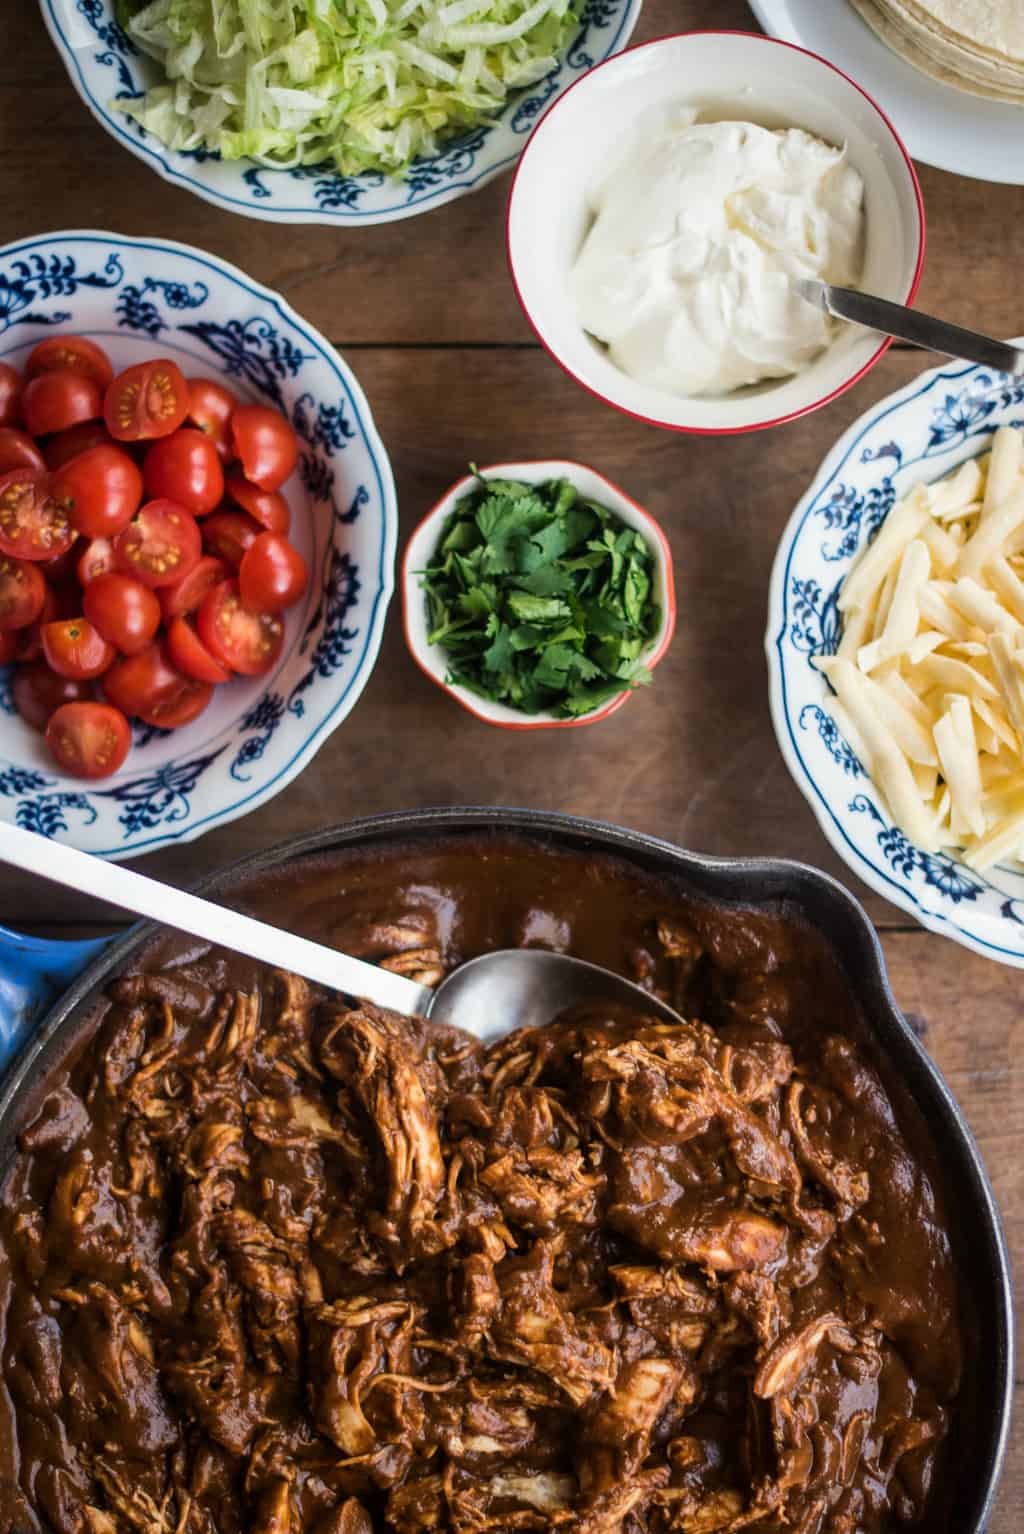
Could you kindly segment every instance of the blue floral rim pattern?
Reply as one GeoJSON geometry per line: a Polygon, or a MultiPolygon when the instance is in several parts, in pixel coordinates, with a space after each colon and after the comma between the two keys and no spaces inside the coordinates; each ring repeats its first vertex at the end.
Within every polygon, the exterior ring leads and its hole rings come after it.
{"type": "Polygon", "coordinates": [[[1001,961],[1024,967],[1024,875],[1005,866],[978,875],[953,856],[917,849],[891,820],[854,750],[838,728],[829,708],[830,689],[814,665],[816,657],[834,653],[840,636],[838,593],[850,565],[877,532],[895,503],[915,482],[936,480],[987,448],[991,435],[1001,424],[1024,425],[1024,381],[958,364],[933,370],[866,413],[838,443],[794,513],[781,542],[773,570],[766,646],[770,668],[773,723],[786,762],[834,848],[867,883],[931,928],[1001,961]]]}
{"type": "Polygon", "coordinates": [[[44,19],[79,94],[109,133],[166,178],[219,205],[256,218],[300,222],[365,224],[395,220],[424,212],[485,184],[515,163],[530,131],[549,103],[585,71],[624,48],[634,27],[643,0],[587,0],[577,36],[558,67],[536,86],[515,95],[496,122],[451,141],[436,155],[415,162],[402,182],[376,173],[345,177],[326,165],[274,171],[248,161],[229,163],[206,151],[168,151],[131,119],[110,108],[111,100],[140,95],[147,77],[156,79],[156,65],[139,51],[117,22],[113,0],[41,0],[44,19]],[[85,31],[81,42],[72,41],[69,31],[85,31]]]}
{"type": "Polygon", "coordinates": [[[304,607],[290,616],[286,647],[274,674],[263,680],[229,684],[191,727],[173,734],[139,726],[129,762],[109,784],[84,784],[60,777],[15,712],[7,674],[0,672],[0,815],[45,835],[61,837],[98,854],[119,857],[188,838],[261,804],[290,780],[353,706],[373,666],[392,589],[397,520],[393,478],[361,389],[334,350],[275,296],[223,262],[184,246],[83,231],[42,237],[0,250],[0,334],[5,354],[17,362],[45,328],[59,326],[100,339],[119,366],[160,350],[176,358],[187,372],[219,376],[242,397],[265,399],[289,416],[301,442],[299,473],[290,490],[294,535],[304,540],[313,577],[304,607]]]}

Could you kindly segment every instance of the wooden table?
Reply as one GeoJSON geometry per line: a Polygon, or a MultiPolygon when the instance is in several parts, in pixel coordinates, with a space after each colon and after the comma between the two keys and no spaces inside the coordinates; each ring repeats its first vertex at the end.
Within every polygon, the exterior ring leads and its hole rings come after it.
{"type": "MultiPolygon", "coordinates": [[[[33,4],[8,5],[0,70],[0,235],[9,241],[51,228],[91,227],[180,238],[234,261],[280,293],[340,347],[360,377],[393,460],[405,532],[468,462],[565,455],[595,464],[652,509],[673,541],[680,602],[679,631],[654,687],[593,731],[513,734],[483,727],[442,696],[409,661],[393,607],[377,669],[354,713],[297,781],[264,808],[190,845],[153,855],[140,865],[164,879],[185,882],[294,833],[384,809],[457,803],[530,805],[591,815],[650,831],[691,848],[719,854],[770,853],[803,859],[839,875],[864,901],[881,932],[897,998],[919,1029],[967,1112],[992,1176],[1018,1267],[1024,1266],[1024,1062],[1022,977],[926,932],[855,881],[833,856],[782,763],[771,729],[762,643],[769,567],[783,524],[827,449],[858,413],[922,369],[921,356],[894,349],[863,383],[827,410],[770,433],[722,440],[677,437],[633,422],[588,398],[535,345],[507,279],[502,237],[507,179],[427,216],[374,229],[283,228],[231,216],[161,182],[99,129],[73,92],[33,4]]],[[[990,186],[920,167],[929,221],[929,256],[920,304],[975,328],[1006,336],[1021,331],[1018,231],[1024,226],[1024,188],[990,186]]],[[[0,878],[0,920],[62,936],[95,929],[103,913],[43,883],[0,878]]],[[[745,0],[648,0],[636,40],[690,27],[754,28],[745,0]]],[[[1024,1441],[1012,1450],[990,1534],[1014,1534],[1024,1523],[1024,1441]]]]}

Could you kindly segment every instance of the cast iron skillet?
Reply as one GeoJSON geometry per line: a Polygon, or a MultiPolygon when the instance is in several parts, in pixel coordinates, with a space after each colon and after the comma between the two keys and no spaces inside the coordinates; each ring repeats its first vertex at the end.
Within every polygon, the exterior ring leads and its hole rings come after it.
{"type": "MultiPolygon", "coordinates": [[[[516,835],[541,844],[569,850],[617,855],[648,873],[670,879],[677,888],[720,905],[783,905],[825,934],[848,973],[872,1041],[892,1081],[901,1082],[936,1144],[944,1177],[946,1202],[970,1308],[965,1345],[967,1391],[958,1443],[953,1448],[955,1480],[942,1500],[950,1534],[982,1534],[992,1505],[1008,1437],[1013,1379],[1013,1322],[1011,1281],[1007,1250],[991,1186],[971,1132],[946,1083],[900,1013],[890,990],[878,937],[863,909],[839,883],[807,865],[776,859],[718,859],[681,851],[667,842],[597,822],[526,810],[460,808],[401,812],[357,821],[292,841],[238,863],[198,887],[215,898],[243,875],[247,882],[306,855],[455,838],[516,835]]],[[[135,927],[87,969],[47,1014],[7,1073],[0,1091],[0,1168],[7,1162],[26,1101],[52,1065],[63,1055],[89,1003],[114,973],[123,969],[158,929],[149,923],[135,927]]]]}

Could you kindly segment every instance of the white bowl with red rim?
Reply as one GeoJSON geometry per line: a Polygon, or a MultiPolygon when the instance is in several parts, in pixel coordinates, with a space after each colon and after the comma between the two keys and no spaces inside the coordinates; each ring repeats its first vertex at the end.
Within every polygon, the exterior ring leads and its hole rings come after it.
{"type": "Polygon", "coordinates": [[[793,377],[770,381],[722,396],[681,397],[639,382],[620,370],[580,325],[571,291],[571,270],[592,220],[591,192],[602,169],[634,129],[658,112],[690,105],[705,118],[750,121],[767,128],[798,127],[847,150],[849,161],[863,178],[865,193],[865,253],[861,287],[904,305],[914,301],[925,252],[925,216],[920,187],[909,154],[885,113],[857,83],[824,59],[780,40],[739,32],[693,32],[643,43],[597,66],[554,102],[532,133],[517,169],[508,204],[507,251],[513,282],[527,318],[548,352],[573,379],[606,403],[645,422],[671,430],[713,434],[749,431],[777,425],[822,407],[857,382],[880,358],[891,342],[874,332],[849,327],[819,359],[793,377]]]}
{"type": "Polygon", "coordinates": [[[419,581],[435,554],[447,519],[457,503],[483,479],[513,480],[532,485],[563,479],[572,483],[581,496],[602,505],[622,523],[643,535],[653,557],[652,595],[660,610],[660,623],[641,659],[650,671],[658,664],[671,642],[676,622],[676,603],[671,550],[667,538],[654,517],[615,484],[588,466],[566,460],[542,460],[490,465],[466,475],[450,487],[419,523],[406,544],[401,570],[404,631],[409,653],[426,676],[480,721],[511,729],[575,728],[595,723],[616,713],[633,694],[628,688],[600,707],[575,718],[562,718],[549,711],[531,714],[485,698],[448,680],[448,656],[442,645],[430,644],[426,597],[419,581]]]}

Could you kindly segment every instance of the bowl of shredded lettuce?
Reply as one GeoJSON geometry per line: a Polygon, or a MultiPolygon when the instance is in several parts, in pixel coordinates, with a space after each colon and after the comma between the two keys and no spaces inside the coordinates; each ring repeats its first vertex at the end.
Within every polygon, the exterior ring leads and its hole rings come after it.
{"type": "Polygon", "coordinates": [[[366,225],[426,212],[486,183],[515,162],[542,111],[584,72],[626,46],[643,0],[40,0],[43,17],[81,97],[111,134],[168,180],[239,214],[278,222],[366,225]]]}

